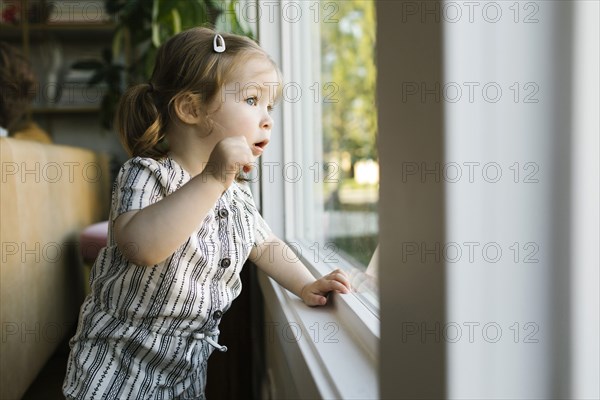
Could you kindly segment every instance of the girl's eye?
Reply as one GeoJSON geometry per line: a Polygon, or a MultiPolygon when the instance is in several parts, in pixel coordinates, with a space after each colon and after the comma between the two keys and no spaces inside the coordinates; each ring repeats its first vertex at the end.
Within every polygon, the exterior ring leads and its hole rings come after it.
{"type": "Polygon", "coordinates": [[[257,99],[256,97],[253,97],[246,99],[246,103],[249,105],[253,106],[257,104],[257,99]]]}
{"type": "Polygon", "coordinates": [[[272,105],[268,105],[267,109],[269,113],[273,112],[274,108],[274,106],[272,105]]]}

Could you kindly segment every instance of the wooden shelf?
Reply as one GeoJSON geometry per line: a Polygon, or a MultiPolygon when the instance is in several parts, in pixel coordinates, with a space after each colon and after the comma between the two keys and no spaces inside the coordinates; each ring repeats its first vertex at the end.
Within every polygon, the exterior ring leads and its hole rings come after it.
{"type": "Polygon", "coordinates": [[[2,32],[10,30],[16,30],[21,31],[22,29],[23,28],[19,25],[12,24],[0,23],[0,32],[2,32]]]}
{"type": "Polygon", "coordinates": [[[87,23],[83,22],[81,23],[58,23],[36,24],[29,24],[30,31],[48,31],[46,30],[55,31],[69,31],[71,34],[73,30],[93,31],[106,32],[111,32],[115,29],[117,25],[113,22],[109,22],[87,23]]]}
{"type": "MultiPolygon", "coordinates": [[[[46,33],[51,33],[63,38],[71,37],[77,39],[93,37],[111,37],[118,24],[113,22],[81,23],[66,23],[28,24],[26,29],[30,35],[37,37],[46,33]]],[[[14,39],[22,37],[24,27],[21,25],[0,24],[0,38],[14,39]]]]}
{"type": "Polygon", "coordinates": [[[26,117],[37,121],[43,129],[53,135],[56,129],[67,130],[72,129],[71,123],[64,122],[72,119],[74,125],[80,126],[91,120],[96,126],[102,114],[101,104],[104,93],[102,87],[97,87],[87,92],[88,85],[85,81],[77,85],[71,85],[72,80],[79,80],[72,77],[67,79],[65,74],[75,60],[96,58],[100,60],[105,50],[112,48],[115,31],[119,26],[117,21],[104,10],[99,12],[105,1],[91,0],[79,0],[75,2],[56,2],[52,0],[20,0],[20,21],[16,23],[4,22],[0,24],[0,39],[20,49],[25,58],[29,60],[39,83],[35,100],[27,109],[26,117]],[[62,85],[62,98],[58,89],[47,93],[51,84],[58,84],[62,85]],[[54,7],[48,15],[41,11],[50,5],[54,7]]]}
{"type": "Polygon", "coordinates": [[[20,39],[23,33],[23,28],[20,26],[4,24],[0,24],[0,38],[5,39],[20,39]]]}
{"type": "Polygon", "coordinates": [[[75,106],[70,106],[66,107],[32,107],[32,114],[77,114],[96,113],[100,111],[100,106],[81,106],[79,107],[75,106]]]}
{"type": "MultiPolygon", "coordinates": [[[[42,23],[30,23],[27,25],[29,30],[46,30],[67,29],[102,30],[111,30],[116,28],[117,24],[111,21],[104,21],[102,22],[64,22],[42,23]]],[[[5,30],[9,31],[12,30],[20,31],[23,29],[23,25],[19,24],[12,24],[0,23],[0,30],[4,31],[5,30]]]]}

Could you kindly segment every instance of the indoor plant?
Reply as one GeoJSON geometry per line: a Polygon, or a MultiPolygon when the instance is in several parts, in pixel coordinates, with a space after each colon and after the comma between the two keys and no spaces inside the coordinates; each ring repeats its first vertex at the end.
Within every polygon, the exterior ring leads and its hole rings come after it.
{"type": "Polygon", "coordinates": [[[118,101],[127,85],[148,81],[151,74],[157,49],[163,42],[180,31],[196,26],[211,26],[218,30],[240,34],[252,37],[252,33],[243,21],[236,17],[236,11],[239,1],[235,0],[105,0],[105,9],[116,21],[112,49],[104,49],[101,60],[82,60],[74,63],[71,68],[95,71],[87,84],[92,85],[105,84],[106,90],[101,105],[101,123],[104,128],[110,129],[118,101]]]}

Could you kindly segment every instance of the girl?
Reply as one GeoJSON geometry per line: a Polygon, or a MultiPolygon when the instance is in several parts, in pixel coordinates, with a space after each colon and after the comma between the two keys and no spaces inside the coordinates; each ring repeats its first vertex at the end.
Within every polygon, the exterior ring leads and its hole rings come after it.
{"type": "Polygon", "coordinates": [[[204,399],[207,359],[215,348],[225,352],[226,347],[218,344],[218,322],[241,291],[240,270],[248,258],[284,287],[297,295],[309,306],[325,305],[327,292],[348,293],[350,288],[347,275],[338,270],[316,281],[301,262],[289,263],[283,255],[284,242],[274,236],[258,212],[249,189],[236,178],[240,169],[248,173],[254,160],[261,155],[268,144],[273,123],[270,113],[281,83],[279,71],[267,54],[250,39],[234,35],[219,35],[207,28],[195,28],[174,36],[159,49],[151,82],[130,88],[122,98],[116,118],[116,125],[124,145],[133,157],[121,168],[114,185],[107,246],[100,253],[91,272],[92,289],[81,308],[77,332],[70,342],[71,349],[63,390],[68,399],[204,399]]]}

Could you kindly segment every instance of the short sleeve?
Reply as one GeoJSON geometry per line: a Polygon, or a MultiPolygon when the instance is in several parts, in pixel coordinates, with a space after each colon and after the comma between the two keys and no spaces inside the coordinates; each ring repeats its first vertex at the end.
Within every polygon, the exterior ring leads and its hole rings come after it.
{"type": "Polygon", "coordinates": [[[147,158],[136,157],[127,161],[122,167],[115,182],[113,198],[113,211],[112,216],[113,220],[120,215],[129,211],[142,209],[164,198],[167,192],[167,183],[164,179],[165,175],[164,167],[160,163],[155,160],[147,158]]]}
{"type": "Polygon", "coordinates": [[[242,193],[242,199],[245,204],[245,208],[251,215],[253,222],[253,237],[254,239],[252,245],[257,247],[268,239],[272,232],[269,226],[257,209],[251,192],[248,186],[242,183],[237,183],[242,193]]]}
{"type": "Polygon", "coordinates": [[[257,246],[261,244],[267,240],[272,232],[268,224],[257,210],[255,214],[255,224],[256,222],[255,231],[255,240],[254,245],[257,246]]]}

